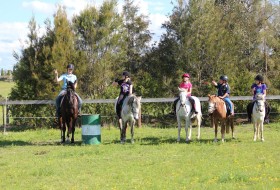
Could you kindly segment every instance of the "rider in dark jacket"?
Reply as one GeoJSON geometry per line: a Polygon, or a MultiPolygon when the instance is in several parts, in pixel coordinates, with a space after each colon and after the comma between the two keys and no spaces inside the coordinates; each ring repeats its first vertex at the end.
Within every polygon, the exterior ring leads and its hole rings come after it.
{"type": "Polygon", "coordinates": [[[133,85],[130,78],[130,73],[126,71],[125,70],[122,74],[122,78],[121,80],[117,79],[114,81],[113,85],[118,85],[120,87],[120,91],[119,96],[117,101],[116,110],[118,118],[119,118],[119,123],[121,127],[122,122],[121,115],[121,111],[123,102],[126,97],[132,94],[133,85]]]}

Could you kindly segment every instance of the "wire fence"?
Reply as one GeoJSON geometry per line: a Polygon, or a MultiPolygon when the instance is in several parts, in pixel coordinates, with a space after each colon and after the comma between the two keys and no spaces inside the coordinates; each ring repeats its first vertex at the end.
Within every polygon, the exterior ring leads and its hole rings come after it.
{"type": "MultiPolygon", "coordinates": [[[[2,106],[2,124],[5,132],[7,126],[16,125],[28,125],[32,121],[35,127],[49,125],[47,126],[55,127],[55,108],[53,100],[34,100],[8,101],[7,99],[4,101],[0,101],[0,105],[2,106]],[[16,111],[21,114],[17,115],[12,115],[16,111]]],[[[175,98],[142,98],[141,102],[142,104],[142,110],[141,123],[151,125],[157,127],[169,127],[176,126],[176,117],[169,114],[172,110],[172,105],[175,98]]],[[[114,108],[115,99],[96,99],[94,100],[83,100],[82,113],[91,114],[100,114],[103,125],[117,125],[117,119],[114,108]]],[[[235,96],[230,99],[236,104],[235,108],[239,111],[235,113],[237,121],[245,121],[247,116],[246,109],[247,102],[250,102],[251,96],[235,96]]],[[[280,95],[275,96],[267,96],[267,99],[272,107],[271,115],[275,118],[279,118],[280,103],[279,105],[280,95]]],[[[207,125],[208,116],[207,112],[208,104],[207,105],[208,97],[199,97],[202,107],[202,111],[204,119],[204,125],[207,125]]],[[[80,124],[79,120],[77,124],[80,124]]]]}

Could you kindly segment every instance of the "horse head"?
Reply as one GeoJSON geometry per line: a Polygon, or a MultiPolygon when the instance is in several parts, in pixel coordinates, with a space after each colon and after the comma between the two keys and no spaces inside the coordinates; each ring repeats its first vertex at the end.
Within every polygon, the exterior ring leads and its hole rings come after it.
{"type": "Polygon", "coordinates": [[[178,87],[179,93],[180,101],[182,105],[185,105],[187,100],[187,94],[186,90],[178,87]]]}
{"type": "Polygon", "coordinates": [[[263,112],[265,108],[265,102],[264,95],[262,94],[256,94],[256,111],[261,112],[263,112]]]}
{"type": "Polygon", "coordinates": [[[70,81],[67,80],[66,82],[67,84],[67,90],[70,89],[74,91],[75,91],[75,86],[74,88],[76,81],[74,83],[70,81]]]}
{"type": "Polygon", "coordinates": [[[208,102],[208,113],[211,114],[217,109],[217,102],[221,101],[220,100],[216,95],[209,95],[208,93],[208,99],[209,97],[208,102]]]}

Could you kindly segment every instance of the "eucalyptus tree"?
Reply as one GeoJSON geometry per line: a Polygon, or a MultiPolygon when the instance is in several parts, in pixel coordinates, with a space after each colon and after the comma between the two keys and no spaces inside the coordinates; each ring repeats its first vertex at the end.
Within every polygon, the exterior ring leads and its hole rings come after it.
{"type": "Polygon", "coordinates": [[[117,2],[114,0],[107,0],[109,1],[104,1],[100,8],[89,6],[80,12],[81,13],[73,18],[73,25],[76,37],[76,48],[80,51],[85,53],[86,61],[80,64],[80,71],[81,75],[80,83],[82,92],[88,97],[94,98],[98,97],[106,91],[112,88],[107,88],[122,68],[123,63],[125,59],[125,36],[126,31],[124,29],[122,19],[117,10],[117,2]]]}

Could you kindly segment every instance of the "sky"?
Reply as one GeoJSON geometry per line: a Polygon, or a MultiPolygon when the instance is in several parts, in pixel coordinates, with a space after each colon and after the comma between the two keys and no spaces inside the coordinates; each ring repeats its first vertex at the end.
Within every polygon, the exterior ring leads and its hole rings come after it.
{"type": "MultiPolygon", "coordinates": [[[[41,26],[41,32],[44,33],[44,22],[48,17],[53,23],[53,15],[56,11],[57,5],[61,5],[65,6],[69,19],[75,14],[76,15],[80,13],[88,4],[93,5],[98,7],[102,4],[103,0],[28,0],[11,0],[9,1],[1,1],[0,12],[0,69],[8,70],[12,70],[16,62],[13,56],[13,51],[20,53],[21,48],[22,48],[27,37],[28,29],[27,27],[30,20],[34,15],[37,24],[41,26]]],[[[139,7],[139,12],[147,16],[151,23],[149,27],[150,32],[154,33],[153,37],[153,41],[158,41],[164,30],[160,28],[162,23],[168,20],[168,14],[170,14],[173,8],[171,0],[135,0],[135,4],[139,7]]],[[[121,11],[123,3],[123,0],[118,0],[118,10],[121,11]]]]}

